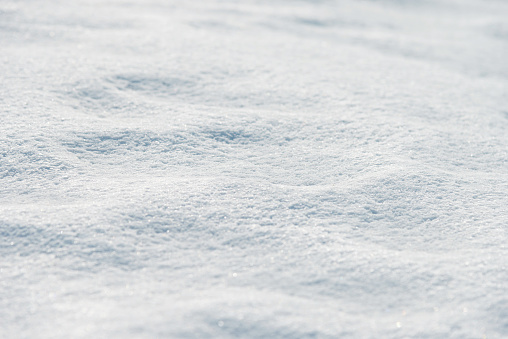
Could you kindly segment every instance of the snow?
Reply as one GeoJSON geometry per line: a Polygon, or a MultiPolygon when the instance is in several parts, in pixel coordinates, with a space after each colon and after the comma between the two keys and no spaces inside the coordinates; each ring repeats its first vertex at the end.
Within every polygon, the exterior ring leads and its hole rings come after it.
{"type": "Polygon", "coordinates": [[[508,334],[508,24],[508,2],[492,0],[236,1],[89,0],[1,1],[0,10],[0,338],[506,338],[508,334]]]}

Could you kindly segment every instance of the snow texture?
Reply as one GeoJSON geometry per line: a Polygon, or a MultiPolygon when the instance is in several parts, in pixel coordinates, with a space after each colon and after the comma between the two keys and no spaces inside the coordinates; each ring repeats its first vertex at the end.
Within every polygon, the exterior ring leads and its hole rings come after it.
{"type": "Polygon", "coordinates": [[[0,15],[0,338],[508,338],[508,2],[499,0],[336,0],[207,1],[125,0],[1,0],[0,15]]]}

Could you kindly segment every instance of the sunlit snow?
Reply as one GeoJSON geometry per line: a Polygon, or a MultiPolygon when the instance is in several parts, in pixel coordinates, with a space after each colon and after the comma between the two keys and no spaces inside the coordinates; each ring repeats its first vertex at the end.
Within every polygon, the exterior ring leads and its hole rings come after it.
{"type": "Polygon", "coordinates": [[[508,2],[500,0],[274,0],[270,1],[82,0],[0,0],[0,338],[507,338],[508,328],[508,2]]]}

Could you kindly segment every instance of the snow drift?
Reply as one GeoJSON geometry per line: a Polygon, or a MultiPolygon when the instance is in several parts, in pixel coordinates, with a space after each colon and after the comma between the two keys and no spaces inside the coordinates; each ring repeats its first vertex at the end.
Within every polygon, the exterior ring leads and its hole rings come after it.
{"type": "Polygon", "coordinates": [[[508,4],[501,1],[450,0],[406,1],[172,1],[94,0],[36,2],[25,0],[0,2],[0,256],[0,338],[404,338],[500,338],[508,336],[507,230],[508,212],[508,4]]]}

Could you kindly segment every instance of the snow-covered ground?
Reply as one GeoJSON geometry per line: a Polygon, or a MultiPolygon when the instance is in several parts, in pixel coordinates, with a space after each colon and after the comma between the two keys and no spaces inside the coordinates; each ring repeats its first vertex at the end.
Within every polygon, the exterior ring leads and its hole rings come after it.
{"type": "Polygon", "coordinates": [[[507,338],[508,328],[508,2],[500,0],[421,0],[266,1],[0,0],[0,338],[507,338]]]}

